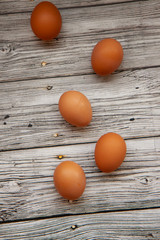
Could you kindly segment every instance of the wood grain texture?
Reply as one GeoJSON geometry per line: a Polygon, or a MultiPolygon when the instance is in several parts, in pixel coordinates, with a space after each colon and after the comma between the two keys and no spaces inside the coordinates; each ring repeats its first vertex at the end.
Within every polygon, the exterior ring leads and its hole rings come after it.
{"type": "Polygon", "coordinates": [[[123,240],[160,240],[160,209],[149,209],[151,210],[129,211],[125,212],[107,213],[102,213],[89,215],[85,215],[64,217],[33,221],[29,221],[25,222],[4,224],[0,226],[0,239],[28,239],[49,240],[47,239],[70,240],[72,239],[77,240],[84,240],[88,239],[97,240],[123,240]],[[75,225],[76,229],[74,231],[73,229],[75,225]]]}
{"type": "Polygon", "coordinates": [[[100,78],[95,75],[90,75],[73,77],[55,78],[31,81],[1,83],[0,88],[0,148],[1,150],[48,146],[62,145],[89,142],[95,142],[103,134],[110,131],[116,132],[120,134],[125,138],[132,138],[154,136],[160,135],[160,99],[159,94],[160,90],[159,77],[160,68],[152,68],[154,69],[127,71],[110,76],[110,82],[104,78],[100,78]],[[58,103],[60,95],[64,92],[72,89],[80,91],[84,93],[90,101],[93,109],[93,118],[91,124],[85,128],[77,128],[70,125],[62,119],[58,109],[58,103]],[[9,118],[4,118],[9,114],[9,118]],[[58,133],[57,137],[54,136],[58,133]]]}
{"type": "Polygon", "coordinates": [[[127,155],[125,161],[118,170],[110,174],[106,174],[99,171],[95,164],[94,157],[94,152],[95,144],[85,144],[70,146],[13,151],[5,152],[0,152],[0,217],[1,221],[20,219],[33,218],[62,215],[66,214],[89,213],[102,211],[115,210],[156,207],[160,207],[160,138],[153,138],[149,139],[141,139],[127,140],[127,155]],[[53,172],[57,165],[64,160],[73,160],[82,166],[86,174],[87,180],[86,190],[80,199],[71,203],[61,197],[56,191],[53,184],[53,172]],[[64,159],[58,159],[58,155],[63,155],[64,159]]]}
{"type": "Polygon", "coordinates": [[[160,69],[159,55],[160,43],[160,4],[159,0],[151,1],[115,0],[73,0],[53,1],[61,11],[63,22],[62,30],[58,38],[50,42],[42,42],[35,37],[30,28],[30,15],[33,8],[39,1],[21,0],[0,0],[0,7],[0,239],[40,239],[111,240],[145,240],[160,239],[160,93],[159,77],[160,69]],[[95,143],[101,135],[110,131],[117,132],[126,139],[127,147],[127,155],[125,161],[118,170],[110,174],[105,174],[99,171],[94,162],[94,153],[95,143]],[[53,172],[57,165],[64,160],[73,160],[82,166],[86,174],[87,180],[86,190],[80,199],[71,203],[62,198],[56,191],[53,184],[53,172]],[[93,110],[93,121],[87,128],[76,128],[71,126],[63,120],[58,111],[58,101],[61,94],[65,91],[74,89],[83,92],[90,100],[93,110]],[[100,39],[112,37],[120,41],[124,50],[124,60],[118,71],[108,77],[102,78],[95,75],[91,69],[90,58],[93,47],[100,39]],[[45,66],[40,65],[43,61],[47,62],[45,66]],[[78,227],[74,230],[70,227],[74,225],[78,227]],[[12,224],[6,221],[17,221],[12,224]],[[62,159],[57,158],[62,154],[62,159]],[[148,210],[144,208],[153,208],[148,210]]]}
{"type": "MultiPolygon", "coordinates": [[[[1,0],[0,3],[0,14],[13,13],[22,12],[26,12],[30,11],[30,13],[33,9],[41,0],[27,0],[29,1],[23,0],[1,0]]],[[[54,1],[50,1],[54,4],[61,10],[61,8],[73,8],[78,7],[80,8],[86,6],[92,6],[114,4],[123,4],[126,2],[130,2],[134,0],[85,0],[81,1],[77,0],[52,0],[54,1]]]]}
{"type": "Polygon", "coordinates": [[[135,1],[128,3],[102,6],[78,8],[74,8],[70,11],[67,9],[62,9],[63,27],[58,39],[50,42],[43,42],[37,39],[32,32],[30,26],[30,13],[5,14],[0,16],[1,29],[0,36],[0,81],[14,81],[28,79],[40,79],[50,77],[85,74],[92,73],[90,60],[92,49],[97,42],[103,38],[112,37],[120,41],[124,49],[124,59],[122,64],[120,70],[155,66],[159,65],[160,33],[160,2],[157,0],[153,1],[135,1]],[[44,67],[40,66],[42,61],[49,63],[44,67]]]}

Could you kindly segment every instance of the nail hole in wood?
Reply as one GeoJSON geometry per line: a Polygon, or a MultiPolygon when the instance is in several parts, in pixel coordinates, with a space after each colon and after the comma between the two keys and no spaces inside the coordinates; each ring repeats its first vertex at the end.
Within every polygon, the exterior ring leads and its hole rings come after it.
{"type": "Polygon", "coordinates": [[[55,137],[58,137],[59,135],[60,134],[56,133],[52,135],[55,137]]]}
{"type": "Polygon", "coordinates": [[[148,183],[148,179],[146,178],[145,177],[146,185],[148,183]]]}
{"type": "Polygon", "coordinates": [[[51,90],[53,87],[54,86],[47,86],[47,90],[51,90]]]}
{"type": "Polygon", "coordinates": [[[150,233],[146,236],[148,237],[152,237],[153,238],[154,237],[152,233],[150,233]]]}
{"type": "Polygon", "coordinates": [[[130,118],[130,121],[134,121],[136,119],[134,118],[130,118]]]}
{"type": "Polygon", "coordinates": [[[66,156],[64,155],[58,155],[57,157],[58,159],[62,159],[66,156]]]}
{"type": "Polygon", "coordinates": [[[8,119],[10,116],[7,114],[4,118],[4,119],[8,119]]]}
{"type": "Polygon", "coordinates": [[[32,127],[32,124],[30,123],[29,122],[28,127],[32,127]]]}
{"type": "Polygon", "coordinates": [[[47,64],[47,62],[43,61],[41,63],[42,68],[43,66],[44,68],[47,64]]]}
{"type": "Polygon", "coordinates": [[[72,224],[71,229],[74,230],[79,227],[77,225],[73,225],[72,224]]]}

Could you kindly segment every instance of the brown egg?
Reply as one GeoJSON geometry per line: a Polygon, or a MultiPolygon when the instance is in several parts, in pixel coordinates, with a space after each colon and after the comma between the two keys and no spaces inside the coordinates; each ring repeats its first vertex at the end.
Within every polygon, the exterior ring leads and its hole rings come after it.
{"type": "Polygon", "coordinates": [[[60,98],[59,103],[59,109],[61,114],[66,121],[75,126],[82,127],[86,126],[91,122],[92,116],[92,110],[91,105],[88,99],[81,93],[77,91],[68,91],[64,93],[63,94],[60,98]]]}
{"type": "Polygon", "coordinates": [[[96,145],[95,150],[95,160],[98,167],[101,171],[109,173],[117,169],[122,163],[125,157],[126,153],[126,144],[123,138],[119,135],[115,133],[108,133],[102,136],[101,136],[96,145]]]}
{"type": "Polygon", "coordinates": [[[110,74],[116,70],[120,65],[122,61],[123,57],[123,50],[121,44],[115,39],[104,39],[99,42],[96,45],[93,50],[91,58],[91,62],[93,70],[98,74],[103,76],[104,75],[110,74]]]}
{"type": "Polygon", "coordinates": [[[54,173],[54,183],[56,188],[60,195],[69,200],[74,200],[79,198],[83,193],[85,189],[86,183],[86,179],[85,174],[81,166],[76,163],[72,161],[64,161],[57,166],[54,173]]]}
{"type": "Polygon", "coordinates": [[[37,37],[43,40],[50,40],[57,37],[61,29],[62,21],[60,13],[56,6],[50,2],[46,1],[42,1],[44,2],[40,2],[34,9],[31,16],[31,26],[33,31],[37,37]]]}

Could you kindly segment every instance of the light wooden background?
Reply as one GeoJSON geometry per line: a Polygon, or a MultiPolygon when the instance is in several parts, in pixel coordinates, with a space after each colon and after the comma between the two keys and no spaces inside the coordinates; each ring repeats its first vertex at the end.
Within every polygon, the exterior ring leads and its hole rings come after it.
{"type": "Polygon", "coordinates": [[[20,0],[0,0],[0,239],[42,239],[111,240],[126,240],[130,239],[145,240],[160,239],[160,1],[156,0],[145,1],[119,0],[54,0],[62,15],[63,21],[62,31],[57,39],[46,43],[39,40],[34,36],[30,28],[30,16],[34,6],[40,1],[20,0]],[[82,166],[87,176],[87,185],[83,196],[78,200],[70,203],[60,197],[53,187],[53,172],[56,166],[63,160],[73,160],[82,166]],[[116,171],[110,174],[105,174],[99,171],[95,165],[94,154],[95,143],[101,135],[111,131],[116,132],[123,136],[127,144],[127,156],[121,167],[116,171]],[[83,92],[90,100],[93,110],[93,121],[88,127],[81,129],[71,126],[63,120],[58,111],[58,99],[63,92],[72,89],[83,92]],[[93,47],[100,39],[112,37],[120,41],[124,50],[124,60],[119,69],[113,74],[107,77],[96,76],[91,69],[90,58],[93,47]],[[42,66],[42,62],[46,62],[46,66],[42,66]],[[63,155],[62,160],[57,157],[63,155]]]}

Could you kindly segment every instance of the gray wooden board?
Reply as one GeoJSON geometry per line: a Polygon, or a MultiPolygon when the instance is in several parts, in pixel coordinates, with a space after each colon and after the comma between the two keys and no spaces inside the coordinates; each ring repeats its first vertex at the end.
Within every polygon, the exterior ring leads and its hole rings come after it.
{"type": "MultiPolygon", "coordinates": [[[[29,1],[23,0],[1,0],[0,3],[0,14],[12,13],[23,12],[28,12],[28,11],[32,12],[33,8],[42,0],[27,0],[29,1]]],[[[56,5],[59,9],[64,8],[69,8],[71,9],[76,7],[80,8],[86,6],[102,5],[115,4],[123,4],[126,2],[130,2],[134,0],[85,0],[81,1],[77,0],[52,0],[51,2],[56,5]]]]}
{"type": "Polygon", "coordinates": [[[139,139],[127,140],[127,155],[125,160],[118,170],[110,174],[106,174],[99,171],[95,164],[94,157],[94,152],[95,144],[86,144],[48,148],[33,149],[25,150],[1,152],[0,159],[0,217],[1,221],[20,219],[44,217],[45,216],[81,213],[97,212],[102,211],[115,210],[156,207],[160,207],[160,144],[160,138],[139,139]],[[53,182],[53,173],[56,166],[64,160],[71,160],[76,162],[82,166],[86,174],[87,180],[86,190],[80,199],[71,203],[61,197],[55,190],[53,182]],[[64,159],[58,159],[58,155],[64,155],[64,159]]]}
{"type": "Polygon", "coordinates": [[[143,240],[160,239],[160,127],[160,86],[159,82],[160,64],[159,60],[160,38],[160,4],[158,0],[153,1],[111,0],[87,0],[81,1],[75,0],[53,1],[61,11],[63,22],[62,31],[56,40],[49,42],[43,42],[36,38],[30,28],[30,15],[33,8],[39,1],[11,0],[0,0],[0,7],[0,169],[0,239],[88,239],[92,240],[107,239],[131,239],[143,240]],[[101,135],[112,130],[120,134],[126,139],[127,147],[127,155],[125,161],[118,170],[110,174],[104,174],[97,169],[94,160],[94,153],[95,143],[101,135]],[[80,164],[86,173],[87,181],[86,190],[80,199],[71,203],[59,196],[54,187],[53,180],[53,173],[56,166],[63,160],[72,160],[80,164]],[[93,110],[93,120],[87,128],[75,128],[64,121],[58,112],[58,101],[61,94],[65,91],[74,89],[83,92],[90,100],[93,110]],[[124,60],[119,69],[113,74],[107,77],[100,77],[93,74],[90,61],[91,53],[94,46],[98,41],[107,37],[113,37],[120,41],[124,50],[124,60]],[[77,225],[78,229],[72,230],[71,225],[77,225]],[[40,65],[43,61],[47,62],[45,66],[40,65]],[[13,223],[5,223],[8,221],[17,221],[13,223]],[[60,154],[63,158],[59,159],[60,154]]]}
{"type": "Polygon", "coordinates": [[[0,227],[0,239],[6,239],[10,240],[15,239],[28,239],[32,240],[35,239],[42,240],[40,239],[72,240],[70,239],[79,240],[118,240],[160,240],[160,209],[151,209],[149,210],[145,210],[133,211],[106,213],[80,215],[74,216],[65,217],[53,218],[42,220],[29,221],[23,222],[2,224],[0,227]],[[75,230],[72,229],[76,226],[75,230]]]}
{"type": "Polygon", "coordinates": [[[45,79],[37,81],[37,80],[17,82],[0,83],[0,149],[2,150],[46,146],[62,145],[97,141],[99,137],[107,132],[111,131],[119,133],[125,138],[131,138],[155,136],[160,135],[160,99],[159,95],[160,89],[159,78],[160,68],[147,69],[130,71],[124,72],[110,76],[110,81],[100,78],[95,75],[89,75],[83,76],[45,79]],[[85,128],[77,128],[70,125],[63,120],[58,109],[58,103],[60,95],[64,92],[72,89],[80,91],[84,93],[90,101],[93,109],[93,119],[90,125],[85,128]],[[47,86],[51,86],[52,90],[47,90],[47,86]],[[57,132],[59,137],[54,137],[57,132]],[[8,114],[10,117],[5,119],[8,114]]]}
{"type": "Polygon", "coordinates": [[[58,38],[60,40],[54,40],[48,43],[38,40],[31,31],[30,24],[30,13],[5,14],[0,16],[1,29],[0,38],[0,72],[0,81],[13,81],[28,79],[35,79],[50,77],[70,75],[88,74],[93,72],[90,61],[92,49],[97,42],[103,38],[112,37],[120,41],[124,49],[124,59],[122,64],[120,70],[155,66],[160,65],[159,59],[160,39],[160,16],[159,12],[160,2],[157,0],[153,1],[143,1],[120,4],[92,7],[74,8],[70,11],[67,9],[62,9],[63,25],[62,30],[58,38]],[[42,61],[49,63],[44,67],[40,66],[42,61]]]}

